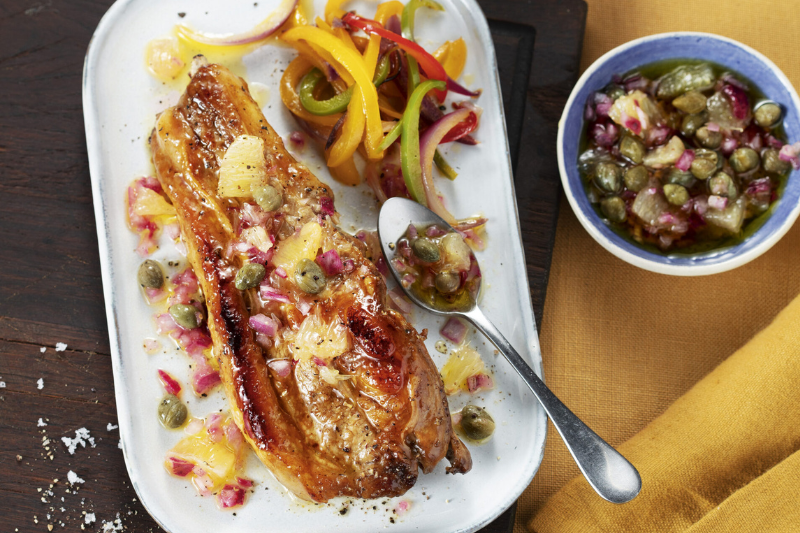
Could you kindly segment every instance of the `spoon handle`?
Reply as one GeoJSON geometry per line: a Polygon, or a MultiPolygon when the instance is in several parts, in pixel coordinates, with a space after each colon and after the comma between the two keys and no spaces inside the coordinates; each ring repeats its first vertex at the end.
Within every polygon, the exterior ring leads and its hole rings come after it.
{"type": "Polygon", "coordinates": [[[468,319],[493,343],[525,381],[542,406],[562,438],[587,481],[600,496],[613,503],[624,503],[633,499],[641,490],[641,478],[635,467],[618,452],[588,427],[557,398],[505,338],[492,322],[477,307],[462,315],[468,319]]]}

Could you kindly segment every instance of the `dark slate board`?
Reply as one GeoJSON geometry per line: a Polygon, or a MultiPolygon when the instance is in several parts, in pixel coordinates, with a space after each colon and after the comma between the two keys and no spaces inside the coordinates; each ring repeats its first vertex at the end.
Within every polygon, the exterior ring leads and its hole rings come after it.
{"type": "MultiPolygon", "coordinates": [[[[94,29],[111,2],[107,0],[6,0],[0,7],[0,185],[0,378],[7,386],[0,389],[0,501],[4,501],[4,531],[46,531],[51,523],[54,530],[80,531],[84,512],[94,513],[98,522],[85,526],[88,531],[100,530],[100,523],[119,517],[128,532],[160,531],[138,501],[127,476],[116,431],[106,431],[106,424],[116,422],[116,414],[81,103],[82,60],[94,29]],[[96,440],[96,448],[80,449],[71,457],[59,439],[87,426],[96,440]],[[70,468],[87,481],[76,491],[65,482],[70,468]],[[69,344],[65,352],[54,352],[57,341],[69,344]],[[36,427],[39,417],[47,419],[48,426],[36,427]],[[44,389],[37,389],[37,379],[44,379],[44,389]]],[[[559,183],[555,154],[557,121],[577,74],[586,10],[583,0],[485,0],[480,3],[490,21],[498,59],[534,313],[540,327],[557,215],[559,183]]],[[[482,531],[495,533],[512,531],[514,507],[482,531]]]]}

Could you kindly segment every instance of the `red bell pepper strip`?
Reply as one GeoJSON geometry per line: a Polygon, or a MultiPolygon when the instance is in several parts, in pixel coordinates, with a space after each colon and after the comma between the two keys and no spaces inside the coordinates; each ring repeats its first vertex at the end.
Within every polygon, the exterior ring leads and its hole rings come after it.
{"type": "MultiPolygon", "coordinates": [[[[397,43],[400,48],[415,59],[427,77],[431,79],[447,82],[447,74],[441,64],[418,44],[388,30],[375,21],[361,17],[349,11],[342,19],[344,23],[354,28],[360,29],[369,34],[376,34],[393,42],[397,43]]],[[[447,90],[437,90],[437,97],[442,102],[446,96],[447,90]]]]}
{"type": "Polygon", "coordinates": [[[464,137],[474,131],[478,125],[478,118],[475,112],[470,112],[466,118],[451,129],[442,139],[439,144],[446,143],[455,141],[464,137]]]}

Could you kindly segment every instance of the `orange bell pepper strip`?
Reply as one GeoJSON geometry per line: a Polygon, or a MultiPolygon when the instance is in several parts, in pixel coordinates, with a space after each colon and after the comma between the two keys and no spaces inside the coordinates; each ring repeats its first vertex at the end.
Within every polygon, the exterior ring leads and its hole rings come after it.
{"type": "MultiPolygon", "coordinates": [[[[375,34],[392,41],[398,44],[398,46],[415,59],[426,75],[430,79],[447,82],[447,74],[443,67],[435,58],[416,43],[385,29],[376,21],[363,18],[351,12],[344,15],[343,21],[352,27],[360,29],[369,34],[375,34]]],[[[437,90],[440,101],[444,101],[447,92],[446,88],[441,90],[437,90]]]]}
{"type": "Polygon", "coordinates": [[[286,68],[281,79],[280,88],[280,92],[281,98],[284,104],[292,113],[305,121],[331,127],[335,125],[341,117],[341,113],[325,116],[320,116],[314,115],[305,110],[302,105],[296,89],[301,80],[314,65],[310,60],[303,56],[298,56],[286,68]]]}
{"type": "MultiPolygon", "coordinates": [[[[383,154],[378,148],[382,141],[383,137],[377,92],[362,56],[350,49],[337,38],[318,28],[308,26],[300,28],[294,28],[282,34],[281,38],[288,43],[293,44],[300,41],[304,41],[311,45],[315,45],[329,53],[335,61],[347,70],[360,90],[361,97],[353,100],[362,101],[362,112],[365,117],[365,144],[369,159],[379,159],[383,154]]],[[[349,108],[356,112],[356,107],[349,108]]]]}
{"type": "Polygon", "coordinates": [[[401,17],[404,8],[404,4],[396,0],[391,0],[391,1],[379,4],[377,10],[374,20],[384,26],[385,26],[388,20],[393,16],[401,17]]]}
{"type": "Polygon", "coordinates": [[[432,54],[442,65],[449,77],[454,80],[458,79],[463,71],[466,62],[467,52],[467,47],[462,37],[454,41],[447,41],[438,49],[432,54]]]}
{"type": "Polygon", "coordinates": [[[330,154],[328,160],[328,165],[332,167],[337,167],[345,163],[348,158],[352,158],[353,154],[361,143],[364,134],[365,122],[365,115],[363,111],[364,104],[363,93],[360,86],[356,85],[350,102],[348,106],[348,111],[341,129],[340,137],[336,141],[330,149],[330,154]]]}
{"type": "Polygon", "coordinates": [[[345,185],[355,186],[361,183],[361,176],[355,164],[353,157],[352,156],[340,165],[336,167],[329,167],[331,174],[336,180],[345,185]]]}

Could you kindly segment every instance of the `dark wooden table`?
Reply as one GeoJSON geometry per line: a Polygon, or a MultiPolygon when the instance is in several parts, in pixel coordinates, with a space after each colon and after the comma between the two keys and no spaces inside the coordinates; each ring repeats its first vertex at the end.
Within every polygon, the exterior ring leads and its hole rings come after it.
{"type": "MultiPolygon", "coordinates": [[[[115,403],[81,104],[81,84],[84,55],[92,33],[111,0],[6,0],[0,4],[0,288],[0,506],[3,532],[102,530],[102,523],[117,520],[129,532],[160,531],[139,502],[129,480],[118,444],[115,403]],[[87,428],[93,440],[70,454],[61,437],[74,438],[77,429],[87,428]],[[67,482],[70,470],[85,481],[74,485],[67,482]],[[86,523],[86,513],[94,514],[95,522],[86,523]]],[[[485,0],[480,3],[490,21],[497,50],[534,311],[540,325],[555,228],[559,189],[555,153],[556,124],[577,72],[586,8],[582,0],[485,0]]],[[[512,531],[513,507],[483,531],[491,532],[512,531]]]]}

